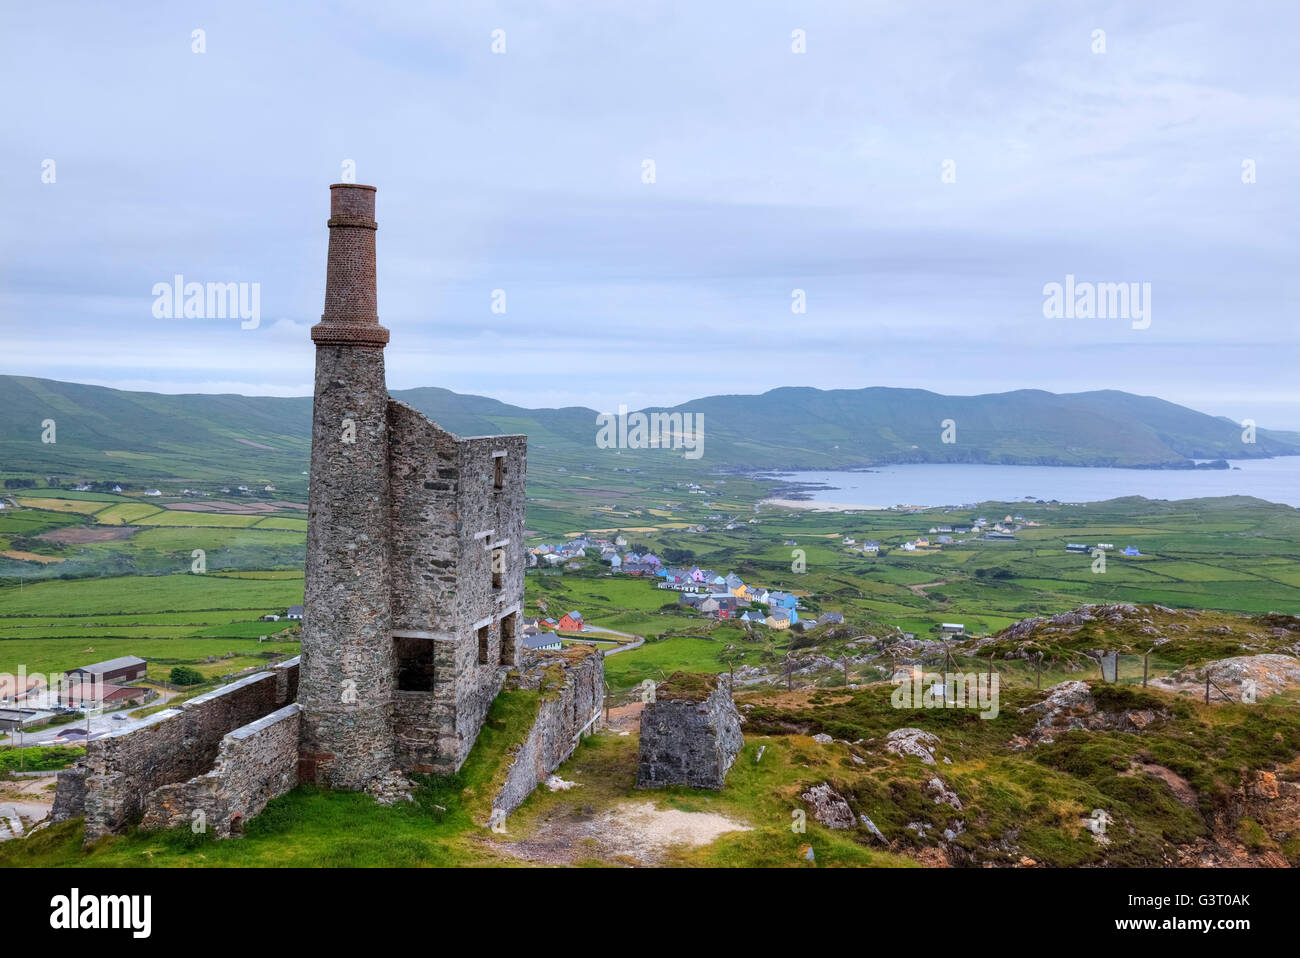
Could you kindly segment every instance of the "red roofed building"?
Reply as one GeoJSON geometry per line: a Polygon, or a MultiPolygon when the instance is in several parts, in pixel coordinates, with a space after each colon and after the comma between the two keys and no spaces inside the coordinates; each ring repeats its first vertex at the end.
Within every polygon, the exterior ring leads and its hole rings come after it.
{"type": "Polygon", "coordinates": [[[584,620],[582,614],[577,611],[570,611],[559,620],[558,629],[562,631],[572,631],[577,632],[582,631],[584,624],[584,620]]]}

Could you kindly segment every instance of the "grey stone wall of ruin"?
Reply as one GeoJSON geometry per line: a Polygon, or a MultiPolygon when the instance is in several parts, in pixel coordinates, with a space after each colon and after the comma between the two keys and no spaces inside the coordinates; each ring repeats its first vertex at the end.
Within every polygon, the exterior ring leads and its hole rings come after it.
{"type": "Polygon", "coordinates": [[[397,762],[406,770],[453,774],[467,757],[507,671],[517,663],[522,635],[524,481],[526,473],[526,439],[520,436],[459,439],[402,402],[390,401],[390,509],[393,630],[398,662],[393,718],[397,762]],[[502,550],[494,570],[494,550],[502,550]]]}
{"type": "Polygon", "coordinates": [[[301,778],[327,787],[356,790],[393,767],[392,696],[395,661],[391,631],[389,556],[388,405],[382,349],[317,345],[299,702],[304,706],[301,778]],[[355,431],[355,442],[346,442],[348,422],[355,431]]]}
{"type": "MultiPolygon", "coordinates": [[[[133,728],[106,734],[86,744],[83,804],[88,841],[141,821],[144,798],[156,788],[190,779],[212,767],[225,735],[288,704],[283,698],[297,683],[297,664],[288,663],[270,672],[257,673],[155,714],[133,728]]],[[[68,777],[66,786],[61,775],[57,789],[69,789],[64,805],[74,807],[75,776],[68,777]]]]}
{"type": "MultiPolygon", "coordinates": [[[[493,815],[509,815],[574,752],[582,737],[601,727],[604,698],[604,678],[603,655],[597,652],[576,663],[560,659],[565,665],[565,682],[558,694],[549,689],[539,706],[536,722],[514,758],[503,785],[493,800],[493,815]]],[[[537,667],[544,670],[554,660],[543,657],[537,667]]]]}
{"type": "Polygon", "coordinates": [[[718,789],[722,788],[728,771],[744,743],[738,714],[733,700],[728,676],[719,676],[719,686],[701,701],[686,699],[659,700],[647,704],[641,714],[637,788],[662,787],[672,785],[718,789]]]}
{"type": "Polygon", "coordinates": [[[161,786],[145,796],[142,823],[144,828],[192,827],[198,812],[204,825],[219,839],[242,833],[243,823],[260,812],[269,801],[292,790],[298,783],[298,747],[301,728],[301,705],[292,703],[223,736],[213,768],[184,782],[161,786]]]}
{"type": "Polygon", "coordinates": [[[50,817],[52,822],[58,822],[82,816],[85,809],[86,783],[87,768],[83,758],[69,768],[61,770],[57,773],[55,798],[50,817]]]}

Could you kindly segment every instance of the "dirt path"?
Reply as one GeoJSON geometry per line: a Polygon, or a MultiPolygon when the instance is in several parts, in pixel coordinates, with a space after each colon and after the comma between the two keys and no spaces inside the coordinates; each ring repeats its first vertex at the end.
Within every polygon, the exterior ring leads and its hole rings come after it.
{"type": "Polygon", "coordinates": [[[910,585],[906,587],[915,594],[923,598],[931,598],[925,594],[923,590],[930,588],[941,586],[947,584],[947,579],[940,581],[916,585],[910,585]]]}
{"type": "Polygon", "coordinates": [[[542,822],[529,838],[518,842],[497,842],[492,844],[496,850],[515,858],[546,865],[565,865],[595,860],[632,866],[656,864],[668,849],[677,846],[696,847],[706,845],[731,832],[752,830],[751,826],[715,813],[661,809],[652,801],[624,801],[601,813],[591,815],[578,807],[558,811],[542,822]]]}

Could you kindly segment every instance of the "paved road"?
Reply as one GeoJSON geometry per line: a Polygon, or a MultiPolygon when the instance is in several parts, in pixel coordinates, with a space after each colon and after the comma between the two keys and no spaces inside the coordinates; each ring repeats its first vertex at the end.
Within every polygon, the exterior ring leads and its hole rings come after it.
{"type": "MultiPolygon", "coordinates": [[[[83,744],[88,740],[84,734],[65,738],[70,731],[85,731],[88,725],[83,716],[74,723],[24,732],[21,737],[21,747],[49,745],[72,745],[83,744]]],[[[107,732],[133,728],[143,720],[128,717],[130,712],[134,709],[91,717],[89,738],[93,740],[107,732]],[[123,721],[116,720],[117,715],[125,716],[123,721]]],[[[149,702],[148,707],[153,707],[170,700],[180,693],[170,690],[160,690],[160,697],[149,702]]],[[[4,742],[17,746],[20,740],[16,731],[4,742]]]]}
{"type": "Polygon", "coordinates": [[[583,630],[584,634],[596,632],[633,639],[633,642],[619,644],[617,648],[605,652],[606,657],[636,648],[644,644],[645,640],[643,636],[636,635],[600,627],[590,626],[585,626],[583,630]]]}

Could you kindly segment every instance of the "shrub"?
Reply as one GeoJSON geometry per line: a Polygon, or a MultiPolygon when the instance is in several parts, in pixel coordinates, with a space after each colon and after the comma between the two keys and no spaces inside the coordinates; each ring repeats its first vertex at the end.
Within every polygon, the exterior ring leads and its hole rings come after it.
{"type": "Polygon", "coordinates": [[[174,666],[169,673],[169,680],[172,684],[185,686],[198,684],[204,681],[204,677],[200,672],[193,668],[188,666],[174,666]]]}

